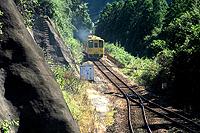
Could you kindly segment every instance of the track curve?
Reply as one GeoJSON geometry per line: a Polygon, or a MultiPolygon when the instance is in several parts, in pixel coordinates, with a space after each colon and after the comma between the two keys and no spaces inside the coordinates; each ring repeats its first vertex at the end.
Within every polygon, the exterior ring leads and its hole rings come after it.
{"type": "Polygon", "coordinates": [[[116,75],[107,67],[111,67],[110,66],[106,66],[104,63],[99,60],[100,61],[93,61],[94,65],[109,79],[111,83],[113,83],[124,96],[126,98],[128,109],[128,122],[129,128],[131,133],[134,133],[133,127],[131,121],[131,112],[130,101],[134,102],[140,105],[142,110],[143,118],[146,126],[147,132],[152,133],[145,114],[145,108],[165,118],[182,127],[188,131],[190,132],[194,132],[195,133],[199,131],[200,127],[200,125],[197,123],[175,112],[169,110],[153,102],[138,94],[129,86],[116,75]],[[184,124],[187,122],[180,123],[182,122],[178,122],[178,120],[172,118],[171,119],[169,114],[172,114],[179,118],[183,120],[188,121],[187,123],[190,123],[194,125],[192,127],[184,124]],[[164,113],[156,110],[150,107],[149,105],[151,105],[155,106],[160,109],[166,112],[168,113],[164,113]],[[132,97],[133,95],[134,94],[137,98],[137,100],[136,100],[132,97]],[[144,101],[145,103],[145,104],[143,103],[144,101]]]}

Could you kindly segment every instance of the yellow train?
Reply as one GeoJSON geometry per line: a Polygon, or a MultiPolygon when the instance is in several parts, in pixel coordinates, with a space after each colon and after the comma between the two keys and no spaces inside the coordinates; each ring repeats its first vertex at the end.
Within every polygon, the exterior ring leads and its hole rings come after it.
{"type": "Polygon", "coordinates": [[[94,35],[89,35],[87,39],[85,41],[84,39],[83,46],[83,51],[86,55],[89,58],[98,59],[104,57],[104,40],[99,37],[98,37],[94,35]]]}

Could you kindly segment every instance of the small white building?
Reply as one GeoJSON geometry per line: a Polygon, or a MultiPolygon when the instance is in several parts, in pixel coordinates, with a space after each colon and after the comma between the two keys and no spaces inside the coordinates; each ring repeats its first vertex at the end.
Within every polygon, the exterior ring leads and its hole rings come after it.
{"type": "Polygon", "coordinates": [[[82,65],[80,68],[80,76],[81,80],[83,76],[84,77],[88,80],[93,80],[94,82],[94,67],[91,65],[82,65]]]}

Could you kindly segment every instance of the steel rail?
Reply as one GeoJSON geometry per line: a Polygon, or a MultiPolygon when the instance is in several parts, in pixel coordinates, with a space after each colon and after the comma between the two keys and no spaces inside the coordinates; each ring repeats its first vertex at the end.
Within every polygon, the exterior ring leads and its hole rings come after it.
{"type": "MultiPolygon", "coordinates": [[[[131,132],[132,133],[134,133],[131,121],[130,112],[130,104],[129,100],[127,96],[120,88],[117,84],[112,81],[113,80],[109,78],[102,70],[103,69],[99,69],[101,68],[93,61],[93,62],[102,73],[115,85],[120,91],[124,96],[126,98],[128,109],[128,122],[129,128],[131,132]]],[[[106,68],[106,67],[105,66],[105,68],[106,68]]]]}
{"type": "MultiPolygon", "coordinates": [[[[186,126],[185,125],[178,122],[172,119],[166,115],[155,110],[154,110],[151,108],[145,105],[144,106],[144,107],[153,112],[157,113],[158,115],[162,115],[164,117],[177,124],[185,128],[194,133],[195,133],[197,132],[192,129],[186,126]]],[[[129,96],[128,96],[130,100],[135,102],[139,104],[140,104],[140,103],[129,96]]]]}
{"type": "MultiPolygon", "coordinates": [[[[144,105],[143,104],[142,100],[140,99],[142,99],[158,107],[167,112],[171,113],[180,117],[183,119],[188,121],[194,124],[195,124],[195,125],[200,127],[200,124],[197,123],[179,114],[175,112],[169,110],[151,101],[136,93],[132,88],[122,81],[123,84],[127,87],[134,93],[135,93],[138,98],[139,98],[140,102],[140,104],[138,101],[138,105],[139,103],[142,107],[143,106],[142,108],[144,108],[144,106],[147,108],[147,106],[144,105]]],[[[167,118],[178,124],[187,129],[191,131],[191,132],[195,132],[195,131],[188,127],[172,119],[167,116],[166,118],[167,118]]],[[[120,79],[112,72],[111,72],[118,80],[122,80],[120,79]]],[[[107,67],[105,68],[109,71],[110,71],[107,67]]],[[[102,62],[100,63],[103,65],[104,65],[102,62]]],[[[155,112],[154,110],[151,111],[155,112]]],[[[165,116],[164,113],[163,116],[165,116]]],[[[151,110],[150,108],[149,110],[151,110]]]]}
{"type": "MultiPolygon", "coordinates": [[[[188,121],[194,124],[199,127],[200,127],[200,124],[197,123],[181,115],[177,113],[167,109],[151,101],[147,99],[142,96],[140,96],[141,98],[149,103],[153,104],[154,105],[167,112],[171,113],[180,117],[183,119],[188,121]]],[[[176,123],[189,130],[192,132],[196,132],[195,131],[188,127],[174,120],[163,114],[163,116],[164,116],[170,120],[176,123]]],[[[159,112],[154,111],[156,110],[148,109],[151,110],[154,112],[159,113],[159,112]]],[[[137,96],[138,94],[132,89],[131,89],[134,93],[136,93],[137,96]]],[[[150,108],[148,107],[146,106],[146,108],[150,108]]],[[[162,114],[161,112],[160,114],[162,114]]]]}
{"type": "Polygon", "coordinates": [[[185,117],[177,113],[167,109],[151,101],[147,99],[142,96],[140,96],[141,98],[150,103],[162,109],[167,112],[172,113],[190,122],[200,127],[200,124],[197,123],[193,121],[192,120],[185,117]]]}
{"type": "Polygon", "coordinates": [[[112,74],[122,83],[133,92],[137,95],[138,99],[139,99],[142,110],[143,117],[145,122],[145,124],[149,133],[153,133],[152,132],[149,126],[146,116],[144,108],[144,105],[142,99],[140,97],[140,95],[139,95],[129,86],[118,77],[109,69],[108,68],[107,66],[106,66],[99,60],[100,63],[112,74]]]}

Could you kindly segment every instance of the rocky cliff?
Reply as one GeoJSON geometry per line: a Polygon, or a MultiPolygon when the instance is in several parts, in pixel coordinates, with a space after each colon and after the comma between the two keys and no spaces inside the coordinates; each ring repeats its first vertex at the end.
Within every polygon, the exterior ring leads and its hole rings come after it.
{"type": "Polygon", "coordinates": [[[39,44],[41,48],[45,51],[47,58],[50,58],[54,64],[62,65],[66,65],[67,67],[69,64],[74,71],[74,74],[78,76],[79,75],[77,67],[76,67],[74,59],[75,57],[73,56],[74,54],[69,45],[64,43],[62,37],[57,30],[55,25],[51,19],[47,17],[39,16],[38,15],[35,19],[33,29],[32,27],[33,34],[32,34],[37,44],[39,44]]]}
{"type": "Polygon", "coordinates": [[[38,46],[33,38],[27,30],[19,13],[17,9],[13,0],[0,0],[0,10],[3,12],[3,16],[0,17],[0,20],[3,24],[2,32],[4,33],[0,37],[0,104],[0,121],[7,120],[10,122],[12,120],[19,121],[20,125],[14,129],[11,129],[13,133],[17,132],[22,133],[66,133],[75,133],[79,132],[78,127],[73,118],[66,104],[59,86],[56,82],[55,78],[44,59],[43,53],[42,49],[38,46]]]}

